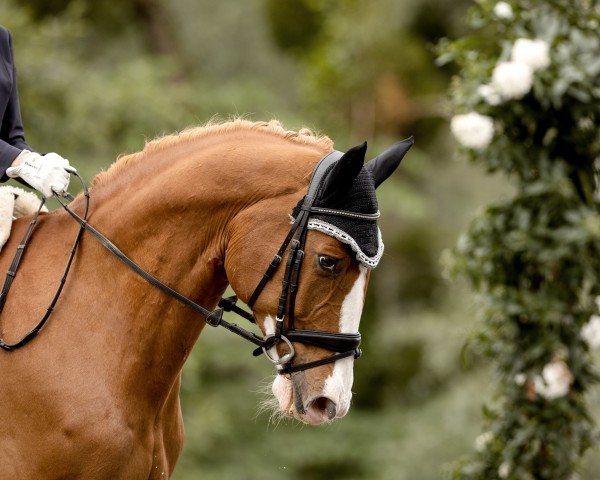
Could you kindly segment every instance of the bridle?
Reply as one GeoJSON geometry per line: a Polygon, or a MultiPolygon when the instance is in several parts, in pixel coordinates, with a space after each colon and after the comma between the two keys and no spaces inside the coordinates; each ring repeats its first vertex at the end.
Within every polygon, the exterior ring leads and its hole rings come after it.
{"type": "Polygon", "coordinates": [[[343,153],[334,151],[320,160],[313,171],[309,186],[298,213],[287,235],[249,299],[248,305],[251,309],[282,260],[286,249],[290,247],[287,257],[275,322],[275,332],[264,339],[261,348],[269,360],[274,363],[280,374],[292,373],[327,364],[351,356],[358,358],[361,354],[359,347],[361,339],[360,333],[345,333],[295,329],[295,305],[298,288],[298,281],[303,260],[309,219],[312,213],[331,215],[348,216],[375,221],[378,214],[367,215],[353,212],[315,207],[314,204],[325,176],[331,166],[341,158],[343,153]],[[295,354],[293,342],[307,344],[338,353],[316,361],[294,365],[290,364],[295,354]],[[270,347],[284,343],[288,351],[280,357],[269,354],[270,347]],[[287,313],[287,327],[283,324],[287,313]]]}
{"type": "MultiPolygon", "coordinates": [[[[289,249],[287,256],[276,317],[274,333],[263,338],[254,333],[224,319],[222,313],[230,311],[256,324],[255,316],[236,305],[237,297],[222,298],[215,310],[208,310],[170,287],[143,269],[126,255],[105,236],[87,222],[90,194],[84,180],[76,171],[71,172],[80,180],[84,191],[85,207],[83,216],[77,215],[61,197],[55,196],[65,210],[80,226],[62,277],[56,292],[45,314],[38,324],[17,342],[10,344],[0,338],[0,348],[6,351],[12,351],[22,347],[34,338],[49,318],[59,298],[72,264],[77,247],[85,230],[104,247],[146,281],[205,317],[206,323],[213,327],[223,327],[257,346],[253,353],[255,357],[263,353],[276,367],[279,374],[290,374],[334,362],[340,359],[352,356],[357,359],[361,354],[359,347],[361,339],[360,333],[346,333],[296,329],[294,315],[299,276],[303,260],[309,219],[312,214],[348,217],[364,221],[376,221],[379,213],[369,214],[318,207],[314,204],[329,168],[342,157],[343,152],[333,151],[320,160],[313,171],[307,193],[301,203],[299,212],[294,220],[288,233],[266,270],[247,303],[251,309],[283,260],[285,253],[289,249]],[[295,350],[293,343],[302,343],[333,352],[331,356],[315,361],[293,365],[295,350]],[[277,346],[284,347],[287,351],[281,356],[272,353],[271,349],[277,346]]],[[[9,291],[45,200],[41,201],[40,208],[33,218],[20,244],[9,269],[0,296],[0,314],[3,309],[9,291]]],[[[74,198],[67,194],[70,201],[74,198]]]]}

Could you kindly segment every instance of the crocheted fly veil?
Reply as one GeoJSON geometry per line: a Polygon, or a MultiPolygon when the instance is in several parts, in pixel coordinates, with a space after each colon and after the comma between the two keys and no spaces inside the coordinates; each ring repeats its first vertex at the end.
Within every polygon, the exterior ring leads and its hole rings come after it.
{"type": "MultiPolygon", "coordinates": [[[[316,230],[331,236],[348,245],[355,252],[356,258],[365,267],[372,268],[376,267],[383,253],[384,247],[377,221],[379,214],[376,189],[397,167],[414,142],[412,137],[394,145],[376,158],[364,165],[367,142],[349,150],[335,163],[328,169],[319,188],[313,205],[319,208],[318,213],[312,213],[308,225],[309,229],[316,230]],[[327,208],[357,213],[357,217],[331,215],[327,215],[327,208]]],[[[292,212],[292,216],[296,217],[300,209],[301,201],[292,212]]]]}

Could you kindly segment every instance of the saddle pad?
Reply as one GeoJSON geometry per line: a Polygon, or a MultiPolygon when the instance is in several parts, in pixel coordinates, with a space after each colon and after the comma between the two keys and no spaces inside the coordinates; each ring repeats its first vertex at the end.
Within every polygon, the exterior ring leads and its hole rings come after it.
{"type": "MultiPolygon", "coordinates": [[[[18,187],[4,186],[0,188],[0,250],[4,246],[10,235],[13,220],[25,216],[35,214],[39,207],[40,199],[34,193],[26,191],[18,187]]],[[[44,205],[42,211],[48,211],[44,205]]]]}

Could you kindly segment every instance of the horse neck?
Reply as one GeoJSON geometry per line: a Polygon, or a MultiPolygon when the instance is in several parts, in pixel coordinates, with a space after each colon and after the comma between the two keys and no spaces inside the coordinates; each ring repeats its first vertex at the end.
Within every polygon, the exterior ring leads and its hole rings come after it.
{"type": "MultiPolygon", "coordinates": [[[[106,234],[116,245],[145,269],[163,281],[208,309],[213,308],[227,286],[227,278],[223,267],[229,232],[228,225],[240,212],[264,200],[296,192],[300,195],[308,180],[313,163],[321,156],[321,152],[280,141],[266,142],[264,136],[250,139],[231,135],[226,141],[209,141],[199,145],[184,145],[157,152],[123,170],[112,182],[92,188],[92,211],[90,223],[106,234]]],[[[125,266],[108,258],[106,251],[97,246],[90,249],[96,258],[90,259],[87,272],[103,291],[113,292],[111,309],[118,313],[110,326],[105,315],[99,315],[98,321],[113,332],[121,330],[122,354],[138,356],[138,360],[129,362],[135,368],[152,369],[152,386],[160,395],[177,378],[183,363],[204,325],[203,319],[150,285],[135,279],[125,266]]],[[[130,377],[140,382],[144,376],[132,371],[130,377]]],[[[130,385],[137,391],[145,391],[140,385],[130,385]]],[[[97,305],[101,311],[107,305],[97,305]]]]}
{"type": "MultiPolygon", "coordinates": [[[[112,181],[93,188],[90,223],[99,226],[106,235],[118,242],[119,247],[144,267],[170,284],[180,286],[191,296],[201,295],[207,289],[198,287],[198,280],[214,268],[206,269],[207,265],[222,265],[229,235],[227,230],[231,220],[244,210],[262,201],[301,192],[305,189],[313,164],[323,154],[314,148],[256,132],[251,137],[241,133],[207,137],[203,141],[185,143],[154,152],[124,168],[112,181]],[[185,277],[189,277],[190,287],[186,288],[185,277]]],[[[214,281],[211,275],[207,282],[214,281]]]]}

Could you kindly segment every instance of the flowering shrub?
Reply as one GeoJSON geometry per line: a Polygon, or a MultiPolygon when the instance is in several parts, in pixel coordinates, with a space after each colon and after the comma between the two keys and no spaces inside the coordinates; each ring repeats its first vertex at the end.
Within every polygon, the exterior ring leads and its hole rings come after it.
{"type": "Polygon", "coordinates": [[[492,139],[494,132],[493,120],[487,116],[481,115],[475,112],[471,112],[463,115],[457,115],[452,118],[450,127],[452,132],[459,142],[466,147],[477,149],[481,149],[487,147],[492,139]]]}
{"type": "Polygon", "coordinates": [[[453,479],[538,479],[551,480],[572,479],[584,453],[598,441],[586,408],[585,393],[599,378],[592,366],[589,350],[600,347],[600,312],[595,300],[600,294],[600,218],[596,179],[597,164],[600,160],[600,5],[595,0],[480,0],[469,18],[478,35],[440,44],[439,64],[454,61],[460,69],[451,91],[456,113],[450,127],[465,156],[484,165],[489,172],[502,171],[516,186],[513,198],[488,207],[474,221],[459,241],[453,257],[453,270],[465,274],[480,294],[485,319],[470,343],[473,349],[494,359],[498,374],[498,391],[493,403],[484,409],[488,430],[475,440],[475,454],[456,463],[453,479]]]}

